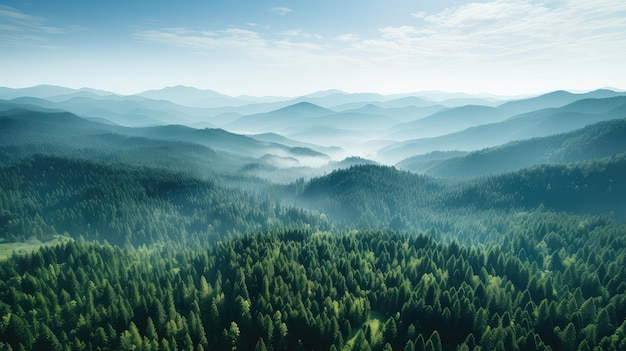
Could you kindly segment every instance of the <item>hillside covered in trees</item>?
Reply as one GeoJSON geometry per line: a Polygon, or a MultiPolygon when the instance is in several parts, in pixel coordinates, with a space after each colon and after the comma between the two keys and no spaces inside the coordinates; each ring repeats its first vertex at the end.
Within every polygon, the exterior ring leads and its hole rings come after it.
{"type": "Polygon", "coordinates": [[[607,206],[620,204],[624,156],[564,167],[542,167],[469,182],[444,181],[374,165],[356,166],[305,183],[299,196],[310,199],[310,211],[278,204],[276,200],[242,191],[226,190],[217,185],[176,173],[41,155],[2,169],[2,223],[5,242],[35,237],[45,242],[55,233],[82,233],[71,241],[15,256],[0,265],[1,309],[0,339],[5,348],[33,350],[133,349],[154,350],[168,349],[307,350],[319,349],[382,350],[568,349],[624,348],[626,308],[626,225],[620,221],[583,212],[605,199],[607,206]],[[570,185],[563,190],[586,192],[579,196],[590,200],[589,207],[564,206],[581,203],[575,198],[554,204],[540,180],[570,185]],[[615,198],[601,196],[574,180],[601,185],[594,177],[601,175],[614,180],[615,198]]]}
{"type": "MultiPolygon", "coordinates": [[[[150,115],[172,119],[176,112],[195,119],[211,110],[178,107],[164,101],[118,98],[113,105],[103,98],[90,105],[86,96],[76,100],[20,98],[0,103],[0,350],[327,350],[338,351],[625,350],[626,344],[626,152],[624,118],[604,121],[621,110],[624,97],[577,100],[570,94],[560,103],[548,96],[477,109],[413,98],[359,103],[360,96],[338,96],[315,99],[344,103],[323,107],[300,101],[291,106],[275,101],[276,111],[262,111],[263,105],[245,106],[226,124],[264,129],[263,117],[300,131],[324,125],[319,130],[355,135],[349,127],[365,113],[368,121],[413,123],[405,111],[436,111],[418,125],[431,125],[439,116],[496,119],[503,122],[533,116],[553,125],[559,134],[516,141],[513,135],[500,135],[508,143],[481,150],[436,152],[407,159],[394,167],[359,157],[332,160],[331,154],[346,151],[339,147],[298,141],[276,134],[240,135],[216,128],[198,129],[181,125],[136,126],[150,115]],[[585,113],[596,123],[574,131],[551,118],[557,112],[560,119],[585,113]],[[112,112],[118,122],[136,115],[132,128],[101,119],[112,112]],[[91,119],[59,110],[65,106],[77,112],[103,109],[91,119]],[[463,115],[467,111],[490,111],[491,116],[463,115]],[[299,125],[290,113],[296,110],[305,124],[299,125]],[[333,120],[346,117],[342,124],[333,125],[333,120]],[[421,106],[403,106],[412,100],[421,106]],[[390,117],[377,119],[373,112],[390,117]],[[173,109],[157,113],[159,107],[173,109]]],[[[462,121],[479,129],[482,119],[462,121]]]]}

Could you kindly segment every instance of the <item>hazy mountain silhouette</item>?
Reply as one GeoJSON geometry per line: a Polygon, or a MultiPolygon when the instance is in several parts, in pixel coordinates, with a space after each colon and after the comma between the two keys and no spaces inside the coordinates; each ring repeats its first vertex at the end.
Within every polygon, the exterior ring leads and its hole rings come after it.
{"type": "Polygon", "coordinates": [[[505,119],[509,114],[499,109],[486,106],[467,105],[465,106],[448,109],[437,112],[431,115],[414,121],[397,125],[392,128],[389,137],[393,139],[401,139],[399,140],[413,139],[421,137],[429,137],[447,134],[459,131],[470,127],[484,124],[497,122],[505,119]]]}
{"type": "Polygon", "coordinates": [[[0,87],[0,99],[4,99],[8,100],[20,97],[25,97],[25,96],[48,99],[48,98],[79,93],[86,93],[101,96],[114,95],[114,93],[90,88],[74,89],[52,85],[38,85],[33,87],[21,88],[12,88],[0,87]]]}
{"type": "Polygon", "coordinates": [[[412,106],[394,107],[382,107],[378,104],[368,104],[357,108],[342,110],[339,112],[348,112],[363,113],[384,116],[402,122],[407,122],[416,120],[430,115],[448,108],[442,105],[435,105],[423,107],[412,106]]]}
{"type": "Polygon", "coordinates": [[[454,98],[438,101],[439,104],[446,106],[450,108],[456,107],[460,107],[468,105],[479,105],[484,106],[495,107],[502,104],[502,100],[493,100],[478,98],[471,98],[454,98]]]}
{"type": "Polygon", "coordinates": [[[11,100],[0,100],[0,111],[7,111],[15,109],[21,109],[34,111],[47,112],[67,112],[61,109],[55,108],[55,104],[47,100],[37,98],[27,97],[18,98],[11,100]]]}
{"type": "Polygon", "coordinates": [[[434,151],[429,153],[421,155],[413,156],[399,162],[395,166],[399,168],[399,169],[411,171],[417,173],[428,173],[431,168],[440,164],[445,160],[460,158],[468,154],[468,152],[462,151],[434,151]]]}
{"type": "MultiPolygon", "coordinates": [[[[609,110],[605,110],[616,105],[616,100],[612,98],[595,100],[591,99],[587,100],[587,113],[571,112],[569,107],[543,109],[515,116],[498,123],[486,124],[466,129],[462,131],[437,137],[417,139],[388,145],[379,151],[379,156],[389,161],[396,162],[409,157],[438,150],[443,151],[457,150],[470,151],[504,144],[511,141],[527,139],[571,131],[600,121],[626,117],[626,97],[622,97],[624,104],[609,110]],[[605,111],[607,112],[592,113],[591,111],[605,111]]],[[[577,102],[582,105],[586,102],[577,102]]]]}
{"type": "Polygon", "coordinates": [[[364,113],[346,111],[346,112],[337,113],[313,118],[309,118],[303,121],[303,124],[314,126],[329,126],[335,128],[360,131],[366,131],[374,129],[383,129],[390,125],[396,124],[398,121],[384,115],[364,113]]]}
{"type": "Polygon", "coordinates": [[[286,136],[301,141],[331,147],[353,142],[353,140],[358,140],[362,139],[362,134],[356,131],[332,127],[325,125],[316,125],[314,126],[305,126],[294,128],[292,128],[286,136]]]}
{"type": "MultiPolygon", "coordinates": [[[[169,125],[144,128],[134,130],[134,134],[137,135],[156,139],[192,142],[215,149],[244,156],[259,158],[267,154],[275,154],[279,156],[301,156],[302,148],[291,148],[281,144],[264,142],[242,135],[234,134],[221,129],[195,129],[180,125],[169,125]]],[[[305,156],[314,156],[328,159],[327,155],[308,149],[310,152],[305,156]]]]}
{"type": "Polygon", "coordinates": [[[410,106],[421,107],[428,107],[432,106],[439,105],[438,103],[431,100],[422,98],[417,96],[408,96],[377,103],[378,106],[386,108],[398,108],[410,106]]]}
{"type": "Polygon", "coordinates": [[[586,93],[577,94],[561,90],[552,92],[535,97],[524,99],[506,102],[498,106],[500,109],[508,111],[513,114],[519,114],[547,108],[555,108],[564,106],[576,101],[589,98],[602,99],[617,96],[624,96],[626,93],[604,89],[600,89],[586,93]]]}
{"type": "Polygon", "coordinates": [[[260,141],[272,143],[276,143],[291,147],[302,147],[312,149],[328,155],[332,155],[337,153],[342,154],[346,151],[338,147],[329,147],[321,146],[316,144],[303,142],[288,138],[278,134],[274,133],[263,133],[261,134],[247,135],[250,137],[260,141]]]}
{"type": "Polygon", "coordinates": [[[150,90],[137,94],[139,96],[155,100],[167,100],[180,105],[195,107],[212,107],[235,106],[245,105],[248,102],[210,90],[203,90],[192,87],[179,85],[156,90],[150,90]]]}
{"type": "Polygon", "coordinates": [[[265,113],[256,114],[244,116],[224,126],[225,129],[244,133],[258,133],[278,131],[288,126],[298,125],[301,121],[309,118],[332,114],[334,111],[330,110],[308,102],[300,102],[295,104],[265,113]]]}
{"type": "Polygon", "coordinates": [[[339,89],[326,89],[328,90],[324,90],[318,91],[308,94],[301,96],[304,98],[322,98],[338,94],[349,94],[339,89]]]}
{"type": "Polygon", "coordinates": [[[191,124],[198,121],[205,123],[210,123],[210,112],[203,109],[181,106],[165,100],[152,100],[135,96],[126,97],[110,96],[93,98],[83,94],[71,94],[69,99],[56,101],[30,97],[22,97],[10,100],[18,104],[34,105],[52,109],[65,110],[84,117],[96,117],[106,119],[118,124],[126,126],[143,126],[179,123],[184,124],[191,124]]]}
{"type": "Polygon", "coordinates": [[[336,157],[345,157],[354,154],[369,157],[377,152],[383,161],[393,163],[408,157],[439,150],[444,151],[454,150],[469,151],[500,145],[512,141],[565,132],[602,120],[622,117],[620,110],[624,93],[604,89],[582,94],[558,91],[531,98],[500,103],[502,97],[435,92],[386,95],[366,93],[348,93],[337,90],[318,91],[301,97],[231,97],[214,91],[182,86],[147,91],[136,95],[124,96],[90,88],[76,89],[43,85],[24,89],[0,88],[0,97],[8,97],[15,100],[1,103],[0,110],[21,107],[44,112],[52,110],[68,111],[85,118],[105,124],[137,127],[167,125],[184,125],[198,128],[223,128],[232,132],[249,134],[274,133],[308,144],[323,145],[314,149],[325,154],[328,146],[341,146],[347,153],[332,154],[336,157]],[[222,106],[201,108],[182,105],[196,103],[204,100],[207,106],[222,106]],[[475,101],[481,104],[448,107],[475,101]],[[603,99],[588,100],[589,96],[603,99]]]}
{"type": "Polygon", "coordinates": [[[290,147],[276,143],[263,142],[252,138],[227,132],[220,129],[195,129],[179,125],[172,125],[142,128],[132,128],[100,123],[82,118],[68,112],[50,112],[34,111],[23,109],[13,109],[6,111],[0,112],[0,120],[1,132],[0,145],[20,148],[33,151],[31,153],[41,152],[49,148],[53,149],[59,146],[63,148],[62,154],[66,154],[73,150],[88,148],[101,148],[106,149],[106,145],[95,146],[89,143],[102,135],[110,135],[114,134],[126,137],[139,137],[157,140],[197,144],[202,146],[240,156],[258,158],[268,154],[275,154],[282,157],[291,157],[308,162],[313,158],[319,159],[318,162],[329,162],[329,157],[323,153],[302,147],[290,147]]]}
{"type": "Polygon", "coordinates": [[[509,143],[496,147],[473,152],[465,155],[436,159],[432,163],[423,162],[427,155],[411,157],[397,164],[398,168],[440,177],[467,177],[512,171],[522,168],[544,163],[570,163],[605,157],[620,153],[626,152],[626,119],[618,119],[600,122],[571,132],[509,143]]]}
{"type": "Polygon", "coordinates": [[[373,93],[349,93],[333,91],[320,92],[296,98],[292,101],[297,102],[307,102],[327,108],[334,109],[334,106],[343,105],[350,103],[368,102],[377,101],[384,101],[388,98],[382,95],[373,93]]]}
{"type": "Polygon", "coordinates": [[[56,102],[61,102],[69,100],[75,98],[84,98],[97,100],[102,99],[114,100],[118,99],[121,100],[125,97],[111,94],[107,95],[97,94],[87,90],[80,90],[69,94],[57,95],[53,96],[45,97],[45,100],[56,102]]]}

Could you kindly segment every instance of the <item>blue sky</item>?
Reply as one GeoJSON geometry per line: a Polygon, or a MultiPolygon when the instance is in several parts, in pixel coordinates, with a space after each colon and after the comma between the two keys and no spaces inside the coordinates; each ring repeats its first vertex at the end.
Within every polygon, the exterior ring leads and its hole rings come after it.
{"type": "Polygon", "coordinates": [[[47,0],[13,1],[0,0],[0,86],[21,87],[43,84],[98,88],[126,94],[181,84],[231,94],[295,96],[325,89],[339,89],[350,92],[404,93],[425,90],[438,90],[473,93],[484,92],[507,95],[544,92],[557,89],[588,90],[604,87],[626,88],[626,2],[619,0],[595,0],[389,1],[355,0],[336,1],[318,0],[265,1],[220,0],[206,1],[143,0],[123,1],[47,0]]]}

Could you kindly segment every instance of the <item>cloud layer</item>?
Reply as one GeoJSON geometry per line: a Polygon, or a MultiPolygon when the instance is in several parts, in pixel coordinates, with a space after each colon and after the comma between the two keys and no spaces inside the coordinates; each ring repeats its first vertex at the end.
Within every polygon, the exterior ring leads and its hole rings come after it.
{"type": "MultiPolygon", "coordinates": [[[[337,23],[328,21],[324,11],[312,14],[295,3],[289,7],[260,7],[248,16],[237,14],[227,22],[205,21],[178,21],[158,19],[121,27],[122,33],[114,42],[126,40],[127,55],[157,65],[162,64],[155,55],[188,62],[171,73],[165,65],[161,71],[163,75],[189,77],[200,71],[217,80],[207,87],[219,89],[226,79],[225,72],[245,76],[251,83],[245,87],[267,87],[267,91],[302,89],[337,88],[348,91],[365,90],[384,92],[433,89],[476,91],[482,90],[500,93],[513,93],[562,88],[584,89],[610,85],[626,88],[626,77],[620,78],[618,73],[626,70],[626,2],[610,0],[585,1],[579,0],[493,0],[482,2],[465,2],[460,5],[446,8],[422,7],[416,3],[406,8],[404,15],[378,22],[373,26],[368,21],[337,23]],[[210,71],[217,65],[219,71],[210,71]]],[[[0,5],[0,45],[16,48],[20,46],[52,46],[58,43],[54,39],[63,36],[70,24],[52,26],[46,18],[29,15],[10,7],[0,5]]],[[[376,16],[376,10],[363,3],[356,11],[376,16]]],[[[178,81],[170,84],[194,84],[198,82],[178,81]]],[[[100,61],[102,67],[111,63],[100,61]]]]}
{"type": "MultiPolygon", "coordinates": [[[[430,14],[423,12],[413,13],[414,21],[400,25],[378,28],[378,36],[363,37],[357,33],[338,33],[333,39],[344,44],[311,45],[310,39],[321,40],[322,36],[304,35],[302,29],[283,30],[279,33],[262,32],[232,28],[215,31],[205,31],[177,28],[149,30],[135,33],[135,38],[172,45],[212,49],[236,48],[246,46],[252,49],[260,47],[271,49],[281,45],[275,38],[275,33],[302,40],[303,46],[317,50],[325,46],[328,55],[367,55],[375,59],[391,59],[401,57],[409,57],[417,61],[442,60],[496,60],[505,59],[512,63],[539,60],[579,59],[583,56],[612,55],[618,56],[624,53],[626,38],[626,2],[573,0],[560,2],[548,1],[499,0],[484,3],[472,3],[430,14]]],[[[271,10],[280,14],[288,14],[290,9],[278,7],[271,10]]]]}

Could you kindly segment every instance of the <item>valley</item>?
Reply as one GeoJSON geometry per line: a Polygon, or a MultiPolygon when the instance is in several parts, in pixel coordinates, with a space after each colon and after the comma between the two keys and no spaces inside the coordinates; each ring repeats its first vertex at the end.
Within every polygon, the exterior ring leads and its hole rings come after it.
{"type": "Polygon", "coordinates": [[[0,350],[338,350],[622,350],[626,345],[626,92],[604,89],[580,93],[558,91],[536,96],[513,97],[422,92],[388,95],[327,90],[296,97],[235,97],[181,85],[127,96],[99,90],[43,86],[0,89],[0,350]]]}

